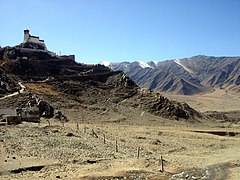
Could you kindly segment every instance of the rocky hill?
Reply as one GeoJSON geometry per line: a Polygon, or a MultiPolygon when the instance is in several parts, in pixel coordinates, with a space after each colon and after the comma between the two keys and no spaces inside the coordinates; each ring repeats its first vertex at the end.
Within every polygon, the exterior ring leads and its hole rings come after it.
{"type": "Polygon", "coordinates": [[[191,95],[212,90],[214,88],[224,88],[228,91],[231,91],[236,93],[240,93],[240,57],[222,57],[204,56],[201,55],[188,58],[171,60],[156,62],[151,61],[146,63],[142,62],[137,62],[105,63],[101,63],[108,66],[114,70],[122,70],[127,74],[135,81],[137,85],[154,90],[175,94],[191,95]]]}
{"type": "Polygon", "coordinates": [[[52,105],[56,109],[78,109],[80,107],[89,111],[94,111],[100,114],[110,111],[117,111],[116,106],[138,109],[160,116],[173,119],[193,119],[202,117],[204,116],[187,105],[187,104],[169,100],[161,95],[147,90],[143,90],[136,85],[130,78],[121,71],[113,71],[102,65],[87,65],[78,63],[72,60],[61,58],[48,51],[36,49],[31,49],[17,46],[15,47],[0,48],[0,97],[2,97],[0,105],[2,108],[9,107],[23,106],[32,96],[32,94],[39,96],[52,105]],[[20,90],[19,82],[22,82],[26,87],[25,93],[18,93],[17,98],[3,98],[7,95],[20,90]]]}

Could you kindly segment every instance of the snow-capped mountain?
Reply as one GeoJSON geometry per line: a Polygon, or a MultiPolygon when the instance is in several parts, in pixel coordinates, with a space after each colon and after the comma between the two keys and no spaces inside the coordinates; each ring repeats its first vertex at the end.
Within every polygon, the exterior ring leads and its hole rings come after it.
{"type": "Polygon", "coordinates": [[[116,62],[112,63],[108,62],[102,62],[101,64],[109,67],[113,70],[122,70],[136,82],[139,86],[163,92],[177,94],[192,95],[198,93],[209,91],[216,87],[226,88],[227,90],[240,93],[240,57],[222,57],[204,56],[200,55],[189,58],[178,59],[163,61],[155,62],[157,61],[141,62],[136,61],[134,62],[116,62]]]}

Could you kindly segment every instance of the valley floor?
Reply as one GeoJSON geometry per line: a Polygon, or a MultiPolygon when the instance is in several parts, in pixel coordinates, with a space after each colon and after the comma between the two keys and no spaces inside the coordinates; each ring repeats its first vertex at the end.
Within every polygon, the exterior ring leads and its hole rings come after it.
{"type": "Polygon", "coordinates": [[[190,96],[178,95],[174,95],[166,94],[162,93],[162,94],[170,99],[174,100],[181,101],[188,103],[193,108],[202,112],[209,111],[224,111],[222,112],[231,111],[239,111],[240,109],[240,95],[234,94],[229,93],[231,92],[227,92],[223,89],[215,89],[215,90],[209,93],[196,95],[190,96]]]}
{"type": "Polygon", "coordinates": [[[49,127],[47,121],[43,120],[40,124],[28,123],[24,123],[14,126],[0,126],[1,137],[0,160],[0,179],[99,179],[178,179],[182,178],[197,179],[238,179],[240,175],[240,124],[235,124],[233,128],[222,128],[228,126],[229,123],[193,123],[168,120],[159,118],[153,119],[152,115],[144,114],[141,119],[134,119],[133,123],[129,120],[119,122],[113,121],[105,122],[100,119],[86,120],[84,124],[78,124],[73,121],[62,124],[58,121],[52,119],[49,127]],[[160,156],[164,158],[164,173],[160,172],[161,169],[160,156]],[[145,121],[151,122],[155,122],[146,126],[145,121]]]}
{"type": "MultiPolygon", "coordinates": [[[[165,119],[143,111],[123,106],[110,107],[104,111],[97,112],[97,107],[92,106],[93,111],[82,111],[74,106],[76,108],[69,108],[76,103],[66,99],[66,104],[70,104],[68,108],[59,109],[70,119],[67,123],[62,123],[54,119],[49,120],[50,124],[43,118],[40,124],[26,122],[13,126],[9,125],[5,126],[0,126],[0,179],[164,179],[225,179],[238,180],[240,176],[240,122],[210,120],[208,119],[197,121],[180,120],[180,121],[165,119]],[[160,159],[161,155],[163,158],[163,173],[160,159]]],[[[169,98],[178,100],[185,101],[198,110],[203,111],[212,111],[216,110],[225,112],[230,111],[235,113],[227,114],[234,118],[239,118],[239,112],[240,98],[226,93],[221,90],[216,90],[210,94],[191,96],[173,96],[167,95],[169,98]]],[[[55,106],[59,103],[57,100],[55,106]]]]}

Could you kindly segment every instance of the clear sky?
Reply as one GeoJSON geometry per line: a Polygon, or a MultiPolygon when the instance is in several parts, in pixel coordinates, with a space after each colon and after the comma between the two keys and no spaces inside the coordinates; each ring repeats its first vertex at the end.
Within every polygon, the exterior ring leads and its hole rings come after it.
{"type": "Polygon", "coordinates": [[[3,47],[8,45],[13,46],[21,43],[23,39],[23,29],[29,28],[31,35],[40,36],[40,39],[44,39],[47,47],[51,51],[63,54],[75,54],[77,62],[92,63],[97,63],[101,61],[136,61],[164,60],[168,59],[188,57],[196,55],[233,56],[240,55],[240,0],[0,0],[1,13],[0,22],[0,45],[3,47]]]}

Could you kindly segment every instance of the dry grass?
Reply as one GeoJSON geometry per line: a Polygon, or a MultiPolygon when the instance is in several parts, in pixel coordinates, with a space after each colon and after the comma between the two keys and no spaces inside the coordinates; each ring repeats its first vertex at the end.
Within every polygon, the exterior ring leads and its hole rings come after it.
{"type": "MultiPolygon", "coordinates": [[[[172,175],[183,171],[189,173],[193,168],[202,173],[202,178],[207,170],[214,175],[210,179],[214,179],[218,174],[225,179],[238,179],[240,176],[240,154],[240,125],[236,123],[201,120],[201,122],[175,121],[159,117],[143,111],[119,105],[116,108],[107,105],[104,114],[97,110],[82,109],[77,106],[59,109],[66,115],[70,121],[65,123],[64,128],[60,122],[52,119],[50,128],[45,120],[38,124],[25,123],[15,126],[8,126],[0,127],[0,179],[54,179],[58,178],[65,179],[157,179],[169,179],[172,175]],[[36,171],[26,171],[16,174],[11,173],[5,174],[7,171],[23,167],[36,166],[42,166],[43,164],[44,168],[36,171]],[[159,156],[163,156],[165,163],[165,173],[160,173],[159,156]],[[236,132],[236,136],[231,136],[227,133],[223,137],[214,132],[236,132]],[[140,159],[137,158],[137,148],[140,147],[140,159]],[[115,151],[116,139],[118,142],[118,152],[115,151]],[[104,145],[103,136],[107,137],[104,145]],[[97,134],[97,137],[93,135],[92,130],[97,134]],[[77,123],[79,123],[79,130],[77,130],[77,123]],[[221,174],[224,167],[224,174],[221,174]],[[215,134],[208,133],[213,131],[215,134]]],[[[226,95],[220,90],[209,94],[193,96],[176,96],[170,98],[178,98],[187,102],[196,107],[201,111],[219,109],[223,111],[237,109],[239,110],[238,99],[232,95],[226,95]],[[224,108],[223,106],[230,105],[224,108]]],[[[36,84],[29,83],[25,85],[33,92],[40,92],[44,94],[59,95],[50,85],[42,83],[36,84]]]]}
{"type": "Polygon", "coordinates": [[[49,95],[58,96],[59,94],[51,85],[44,83],[27,83],[25,84],[24,84],[27,88],[28,89],[32,92],[38,94],[42,93],[45,94],[49,95]]]}
{"type": "Polygon", "coordinates": [[[162,94],[172,100],[183,101],[189,104],[193,108],[202,112],[209,111],[225,111],[223,112],[230,111],[239,110],[240,104],[240,97],[239,95],[226,93],[224,89],[215,89],[215,91],[206,94],[189,96],[180,95],[176,95],[162,94]]]}
{"type": "MultiPolygon", "coordinates": [[[[5,165],[1,168],[15,169],[22,166],[43,165],[46,167],[40,171],[30,172],[24,172],[20,174],[13,174],[0,176],[3,179],[27,179],[31,177],[38,178],[54,178],[58,176],[68,179],[114,179],[118,178],[137,179],[137,177],[142,177],[142,179],[167,179],[172,174],[193,168],[200,169],[210,166],[214,167],[222,163],[231,163],[240,158],[239,135],[234,137],[226,136],[220,136],[207,133],[201,133],[195,131],[228,131],[240,133],[239,126],[231,129],[226,129],[218,128],[216,124],[200,125],[196,126],[188,123],[175,123],[175,126],[171,126],[162,124],[163,119],[151,126],[151,116],[145,115],[146,121],[148,121],[148,125],[129,125],[129,121],[118,123],[109,121],[107,125],[102,123],[96,118],[86,117],[85,125],[79,123],[79,132],[74,121],[66,123],[63,128],[60,122],[53,120],[49,128],[47,122],[43,121],[40,125],[27,123],[12,127],[11,126],[1,127],[1,131],[4,142],[0,152],[2,157],[0,164],[5,165]],[[161,154],[165,160],[165,174],[160,173],[159,158],[161,154]],[[140,158],[137,160],[137,147],[141,147],[140,154],[140,158]],[[115,141],[118,140],[118,152],[115,152],[115,141]],[[103,135],[106,135],[106,144],[103,143],[103,135]],[[92,128],[99,138],[92,135],[92,128]],[[74,136],[66,136],[70,131],[74,136]],[[84,126],[86,126],[86,132],[82,131],[84,126]],[[16,156],[16,160],[11,158],[16,156]]],[[[231,180],[239,176],[238,163],[236,168],[224,166],[231,180]]],[[[139,121],[139,119],[133,117],[131,121],[139,121]]]]}

